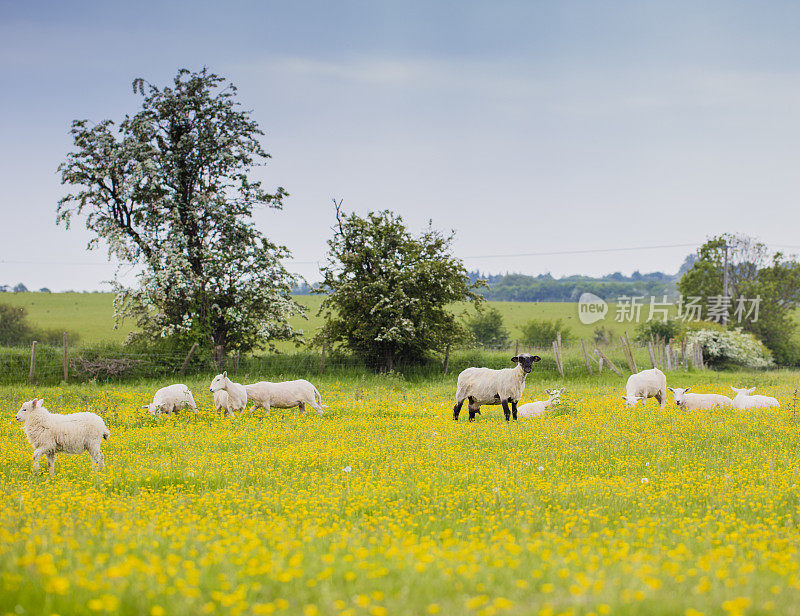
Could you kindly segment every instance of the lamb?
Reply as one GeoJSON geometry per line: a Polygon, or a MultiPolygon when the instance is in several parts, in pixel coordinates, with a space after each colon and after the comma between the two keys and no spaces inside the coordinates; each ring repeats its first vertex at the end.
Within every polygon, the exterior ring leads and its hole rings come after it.
{"type": "Polygon", "coordinates": [[[100,469],[104,468],[104,457],[100,446],[103,439],[108,439],[111,434],[101,417],[91,412],[82,412],[66,415],[51,413],[43,406],[43,399],[34,399],[24,403],[16,415],[16,421],[25,423],[23,429],[34,450],[32,458],[34,471],[39,472],[39,457],[46,455],[50,476],[54,475],[55,455],[59,452],[78,454],[88,451],[93,463],[97,465],[100,469]]]}
{"type": "Polygon", "coordinates": [[[225,415],[235,416],[236,411],[244,411],[247,404],[247,390],[243,385],[233,382],[227,377],[226,371],[214,378],[211,383],[210,390],[215,396],[215,406],[217,402],[216,392],[225,391],[227,395],[223,398],[220,396],[221,407],[225,409],[225,415]]]}
{"type": "Polygon", "coordinates": [[[327,408],[322,402],[320,393],[313,384],[303,379],[283,382],[274,382],[262,381],[245,386],[247,395],[254,403],[251,410],[261,407],[269,412],[271,407],[282,408],[288,408],[299,407],[301,413],[305,413],[305,406],[309,405],[316,410],[320,417],[325,413],[322,409],[327,408]]]}
{"type": "Polygon", "coordinates": [[[640,399],[646,406],[646,398],[655,397],[663,410],[666,400],[666,394],[667,388],[666,381],[666,377],[663,372],[656,368],[651,368],[632,375],[628,378],[626,385],[626,395],[621,397],[626,401],[627,405],[635,407],[640,399]]]}
{"type": "Polygon", "coordinates": [[[762,395],[751,395],[756,388],[744,388],[738,389],[731,386],[731,389],[737,393],[732,402],[734,408],[741,410],[757,408],[764,408],[779,407],[780,405],[776,398],[762,395]]]}
{"type": "Polygon", "coordinates": [[[213,393],[214,404],[216,411],[219,411],[227,408],[228,402],[228,394],[223,388],[214,392],[213,393]]]}
{"type": "Polygon", "coordinates": [[[676,404],[680,408],[684,410],[697,410],[717,407],[721,408],[733,406],[733,400],[726,396],[718,394],[708,394],[688,393],[691,387],[685,388],[686,389],[668,387],[669,390],[673,392],[676,404]]]}
{"type": "Polygon", "coordinates": [[[174,384],[158,389],[154,396],[153,402],[143,407],[149,410],[152,415],[159,416],[163,412],[170,415],[186,408],[192,409],[197,414],[197,407],[195,401],[191,392],[187,386],[183,384],[174,384]]]}
{"type": "Polygon", "coordinates": [[[453,409],[453,419],[457,422],[464,400],[469,399],[469,421],[474,421],[475,415],[479,413],[481,405],[502,405],[506,421],[509,421],[511,414],[516,421],[518,414],[517,404],[524,390],[526,377],[533,369],[533,364],[540,361],[540,357],[524,353],[512,358],[517,367],[497,370],[495,369],[471,367],[466,369],[459,374],[457,382],[456,403],[453,409]],[[511,403],[511,412],[508,408],[511,403]]]}
{"type": "Polygon", "coordinates": [[[524,404],[518,407],[518,414],[521,419],[535,418],[544,414],[547,410],[560,403],[562,394],[565,390],[565,388],[559,389],[545,389],[549,399],[536,401],[524,404]]]}

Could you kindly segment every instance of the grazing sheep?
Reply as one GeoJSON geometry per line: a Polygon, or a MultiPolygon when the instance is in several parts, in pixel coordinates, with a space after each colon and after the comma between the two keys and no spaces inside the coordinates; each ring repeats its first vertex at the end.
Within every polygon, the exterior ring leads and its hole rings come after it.
{"type": "Polygon", "coordinates": [[[565,388],[559,389],[545,389],[549,399],[536,401],[524,404],[518,407],[518,415],[520,419],[536,418],[544,414],[547,410],[560,403],[562,394],[565,390],[565,388]]]}
{"type": "Polygon", "coordinates": [[[756,388],[744,388],[738,389],[731,386],[731,389],[737,393],[732,402],[735,408],[741,410],[756,408],[764,408],[779,407],[780,405],[776,398],[762,395],[751,395],[756,388]]]}
{"type": "Polygon", "coordinates": [[[269,412],[271,407],[280,408],[288,408],[299,407],[301,413],[305,413],[305,404],[315,409],[321,417],[324,413],[323,408],[328,408],[322,404],[320,393],[313,384],[303,379],[283,382],[271,382],[263,381],[245,386],[248,398],[254,402],[252,410],[260,407],[269,412]]]}
{"type": "Polygon", "coordinates": [[[82,412],[66,415],[51,413],[44,407],[42,399],[34,399],[24,403],[16,415],[16,421],[25,423],[23,429],[34,450],[32,458],[34,471],[39,471],[39,457],[46,455],[50,475],[54,474],[55,453],[61,452],[79,454],[88,451],[93,463],[102,469],[104,465],[104,458],[100,446],[103,439],[108,439],[111,434],[101,417],[91,412],[82,412]]]}
{"type": "Polygon", "coordinates": [[[628,378],[626,385],[626,395],[621,397],[630,406],[635,406],[641,399],[646,406],[646,398],[655,397],[663,409],[665,404],[667,387],[666,382],[666,377],[662,371],[656,368],[651,368],[632,375],[628,378]]]}
{"type": "Polygon", "coordinates": [[[673,392],[676,404],[680,408],[684,410],[695,410],[719,407],[733,407],[733,402],[729,397],[718,394],[708,394],[688,393],[691,387],[685,388],[686,389],[668,387],[669,390],[673,392]]]}
{"type": "Polygon", "coordinates": [[[174,384],[160,389],[154,394],[153,402],[143,407],[149,410],[152,415],[159,416],[162,412],[170,415],[186,408],[192,409],[197,414],[197,407],[195,401],[191,392],[187,386],[183,384],[174,384]]]}
{"type": "Polygon", "coordinates": [[[459,374],[457,382],[456,403],[453,410],[453,419],[457,421],[463,402],[468,399],[469,421],[474,421],[475,415],[479,413],[481,405],[502,405],[504,412],[505,418],[508,422],[512,413],[516,421],[518,414],[517,404],[524,390],[526,377],[533,369],[533,362],[540,362],[540,357],[525,353],[512,358],[512,362],[517,363],[516,367],[497,370],[493,369],[472,367],[466,369],[459,374]]]}
{"type": "MultiPolygon", "coordinates": [[[[219,400],[224,403],[220,406],[225,409],[225,415],[235,416],[236,411],[244,411],[247,404],[247,390],[243,385],[233,382],[227,377],[226,371],[218,375],[211,381],[210,390],[213,394],[220,391],[225,391],[227,395],[224,399],[219,400]]],[[[215,395],[215,405],[218,399],[215,395]]]]}

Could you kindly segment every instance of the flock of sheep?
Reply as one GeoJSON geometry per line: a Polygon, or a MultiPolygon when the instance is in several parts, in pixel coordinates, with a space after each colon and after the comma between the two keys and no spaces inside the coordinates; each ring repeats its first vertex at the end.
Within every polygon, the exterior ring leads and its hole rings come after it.
{"type": "MultiPolygon", "coordinates": [[[[33,469],[38,472],[41,455],[47,456],[49,474],[54,475],[55,454],[61,452],[79,454],[88,452],[94,464],[103,469],[104,458],[101,448],[102,441],[109,438],[110,432],[101,417],[91,412],[82,412],[66,415],[51,413],[44,407],[42,398],[24,402],[16,416],[33,448],[33,469]]],[[[512,357],[515,367],[500,370],[474,367],[465,369],[458,377],[453,419],[457,421],[464,402],[468,400],[469,420],[473,421],[483,405],[502,405],[506,421],[539,417],[559,402],[565,389],[545,390],[549,399],[518,405],[525,387],[526,377],[541,358],[527,353],[512,357]]],[[[244,412],[249,399],[253,404],[250,410],[298,407],[303,413],[308,405],[320,415],[324,414],[321,395],[314,385],[303,379],[276,383],[264,381],[248,385],[235,384],[224,371],[212,380],[210,387],[216,409],[229,416],[244,412]]],[[[732,399],[723,395],[689,393],[690,388],[668,388],[665,374],[654,367],[630,376],[626,384],[626,394],[622,397],[631,407],[653,396],[664,408],[667,390],[672,391],[679,409],[691,410],[715,407],[730,407],[741,409],[780,406],[776,398],[752,394],[755,388],[733,389],[737,395],[732,399]]],[[[187,385],[175,384],[157,390],[150,404],[143,406],[154,416],[177,413],[185,409],[198,410],[193,396],[187,385]]]]}

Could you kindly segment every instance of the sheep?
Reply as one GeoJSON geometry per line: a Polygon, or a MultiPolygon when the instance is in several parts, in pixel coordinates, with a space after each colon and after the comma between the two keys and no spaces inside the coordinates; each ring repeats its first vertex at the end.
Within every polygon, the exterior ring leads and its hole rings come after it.
{"type": "Polygon", "coordinates": [[[43,399],[34,399],[24,403],[16,415],[16,421],[25,423],[23,429],[34,450],[32,458],[34,471],[39,472],[39,457],[46,455],[50,476],[54,475],[55,455],[59,452],[78,454],[88,451],[93,463],[97,465],[100,469],[104,468],[104,456],[100,447],[102,440],[109,438],[110,432],[101,417],[91,412],[82,412],[66,415],[51,413],[43,406],[43,399]]]}
{"type": "Polygon", "coordinates": [[[524,404],[518,407],[518,416],[522,419],[535,418],[544,414],[547,410],[560,403],[562,394],[565,390],[565,388],[559,389],[545,389],[549,399],[536,401],[524,404]]]}
{"type": "Polygon", "coordinates": [[[626,386],[626,395],[622,396],[628,406],[635,406],[641,399],[646,406],[646,398],[655,397],[663,410],[666,400],[666,394],[667,388],[666,381],[666,377],[663,372],[656,368],[644,370],[630,376],[627,381],[626,386]]]}
{"type": "MultiPolygon", "coordinates": [[[[243,385],[233,382],[227,377],[226,371],[214,378],[211,383],[210,390],[213,394],[220,391],[225,391],[227,395],[223,398],[220,396],[221,407],[225,409],[225,415],[235,416],[237,410],[244,412],[247,404],[247,390],[243,385]]],[[[217,397],[215,394],[215,405],[217,402],[217,397]]]]}
{"type": "Polygon", "coordinates": [[[718,394],[708,394],[688,393],[691,387],[685,388],[686,389],[668,387],[669,390],[673,392],[676,404],[680,408],[684,410],[695,410],[719,407],[721,408],[733,406],[733,400],[726,396],[718,394]]]}
{"type": "Polygon", "coordinates": [[[737,393],[732,402],[734,408],[741,410],[756,408],[764,408],[779,407],[780,405],[776,398],[762,395],[751,395],[756,388],[744,388],[738,389],[731,386],[731,389],[737,393]]]}
{"type": "Polygon", "coordinates": [[[512,358],[512,362],[517,363],[516,367],[497,370],[493,369],[472,367],[466,369],[459,374],[457,382],[456,403],[453,409],[453,420],[457,421],[464,400],[469,399],[469,421],[474,421],[475,415],[479,413],[481,405],[502,405],[506,421],[509,421],[511,414],[516,421],[518,414],[517,404],[524,390],[526,377],[533,369],[533,362],[540,362],[540,357],[524,353],[512,358]],[[511,403],[511,411],[508,410],[511,403]]]}
{"type": "Polygon", "coordinates": [[[261,381],[253,384],[245,385],[248,398],[254,402],[252,410],[260,407],[269,412],[271,407],[282,408],[288,408],[299,407],[301,413],[305,413],[305,406],[309,405],[316,410],[320,417],[324,414],[323,409],[328,407],[322,404],[321,395],[314,385],[304,379],[282,382],[275,382],[261,381]]]}
{"type": "Polygon", "coordinates": [[[187,386],[183,384],[174,384],[158,389],[154,396],[153,402],[143,407],[149,410],[152,415],[159,416],[163,412],[170,415],[186,408],[192,409],[197,414],[197,407],[195,401],[191,392],[187,386]]]}

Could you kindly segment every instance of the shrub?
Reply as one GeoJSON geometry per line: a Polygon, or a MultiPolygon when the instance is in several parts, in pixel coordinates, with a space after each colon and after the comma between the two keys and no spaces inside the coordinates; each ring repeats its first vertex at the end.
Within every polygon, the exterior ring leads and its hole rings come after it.
{"type": "Polygon", "coordinates": [[[741,329],[729,330],[700,329],[689,332],[686,337],[688,342],[701,344],[704,357],[709,364],[715,367],[723,367],[729,365],[741,366],[751,368],[766,368],[774,365],[771,352],[751,334],[742,332],[741,329]]]}
{"type": "Polygon", "coordinates": [[[466,323],[467,327],[479,344],[485,347],[503,347],[508,344],[509,334],[508,330],[504,327],[502,316],[496,308],[488,308],[467,319],[466,323]]]}
{"type": "Polygon", "coordinates": [[[560,330],[562,342],[567,342],[571,337],[571,332],[570,328],[564,325],[562,319],[559,318],[553,321],[532,319],[522,326],[522,336],[523,342],[531,346],[538,347],[550,346],[553,341],[557,339],[557,334],[560,330]]]}
{"type": "Polygon", "coordinates": [[[670,319],[666,320],[651,320],[640,324],[636,331],[635,339],[640,342],[648,342],[651,338],[667,341],[678,338],[682,332],[684,327],[683,322],[675,319],[670,319]]]}
{"type": "Polygon", "coordinates": [[[22,307],[17,307],[5,304],[0,304],[0,344],[8,346],[12,346],[26,341],[31,333],[31,329],[26,320],[26,310],[22,307]]]}

